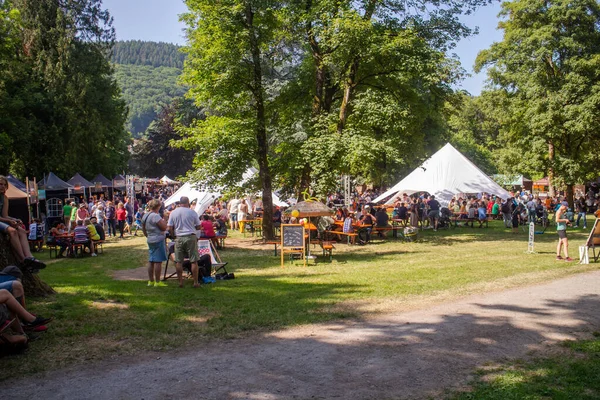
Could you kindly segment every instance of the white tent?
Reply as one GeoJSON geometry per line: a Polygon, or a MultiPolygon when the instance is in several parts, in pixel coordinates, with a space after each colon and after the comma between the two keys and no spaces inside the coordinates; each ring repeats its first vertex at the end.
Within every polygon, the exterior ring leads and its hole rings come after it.
{"type": "Polygon", "coordinates": [[[195,211],[201,216],[214,200],[220,197],[221,193],[217,191],[208,191],[196,189],[193,185],[187,182],[164,202],[165,207],[178,202],[182,196],[189,197],[190,203],[196,200],[196,204],[195,211]]]}
{"type": "Polygon", "coordinates": [[[510,196],[508,192],[497,184],[449,143],[441,149],[393,187],[375,199],[374,202],[379,202],[392,196],[385,204],[391,204],[395,202],[396,198],[404,193],[410,194],[418,192],[427,192],[435,196],[443,205],[447,205],[454,195],[465,193],[489,193],[505,199],[510,196]]]}
{"type": "Polygon", "coordinates": [[[289,207],[289,204],[281,200],[279,196],[274,192],[272,194],[272,199],[273,205],[280,207],[289,207]]]}
{"type": "MultiPolygon", "coordinates": [[[[289,204],[280,199],[280,198],[276,192],[272,192],[272,202],[274,206],[283,207],[289,207],[289,204]]],[[[258,197],[262,199],[262,192],[258,192],[258,197]]]]}
{"type": "Polygon", "coordinates": [[[175,184],[180,182],[173,180],[166,175],[165,175],[159,180],[164,184],[175,184]]]}

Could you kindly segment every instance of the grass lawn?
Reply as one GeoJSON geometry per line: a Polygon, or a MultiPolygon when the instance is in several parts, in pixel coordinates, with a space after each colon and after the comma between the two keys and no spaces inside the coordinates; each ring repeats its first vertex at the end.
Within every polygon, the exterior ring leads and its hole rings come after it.
{"type": "Polygon", "coordinates": [[[596,339],[584,341],[566,342],[559,348],[554,350],[552,354],[526,362],[519,361],[481,371],[480,375],[474,384],[473,391],[456,395],[454,400],[473,400],[477,399],[488,400],[553,399],[600,399],[600,333],[595,333],[596,339]]]}
{"type": "MultiPolygon", "coordinates": [[[[279,257],[273,257],[273,246],[259,246],[235,232],[220,255],[229,264],[228,269],[236,273],[236,279],[192,289],[189,280],[184,289],[178,289],[176,280],[169,280],[167,288],[147,288],[146,281],[114,280],[113,271],[138,268],[144,265],[147,255],[145,239],[140,237],[106,243],[104,253],[98,257],[54,260],[39,275],[59,293],[50,299],[29,299],[29,308],[35,313],[56,317],[49,328],[25,355],[3,358],[1,379],[73,365],[104,358],[147,351],[166,351],[194,344],[203,345],[216,338],[234,338],[296,325],[341,319],[367,317],[376,313],[405,310],[466,295],[500,290],[548,280],[597,268],[597,266],[555,261],[556,234],[552,231],[536,236],[536,254],[525,254],[528,236],[521,231],[515,235],[503,228],[501,222],[491,222],[489,228],[459,228],[435,232],[423,231],[420,242],[406,243],[391,240],[364,246],[336,245],[333,262],[307,266],[287,264],[281,269],[279,257]]],[[[583,243],[589,231],[574,230],[569,232],[572,256],[576,255],[578,245],[583,243]]],[[[39,258],[49,258],[46,250],[39,258]]]]}

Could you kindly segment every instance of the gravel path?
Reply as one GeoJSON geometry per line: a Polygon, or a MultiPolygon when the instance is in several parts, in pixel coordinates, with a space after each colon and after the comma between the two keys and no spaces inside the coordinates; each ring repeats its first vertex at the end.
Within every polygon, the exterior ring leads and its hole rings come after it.
{"type": "Polygon", "coordinates": [[[594,331],[600,329],[600,270],[544,284],[480,296],[474,296],[454,302],[407,313],[390,314],[365,321],[353,321],[293,328],[248,339],[214,343],[211,347],[170,354],[155,354],[131,359],[97,363],[88,366],[52,372],[45,375],[2,383],[2,397],[8,399],[303,399],[382,399],[438,397],[444,389],[465,385],[475,369],[488,363],[524,356],[531,350],[543,348],[560,340],[587,337],[594,331]]]}

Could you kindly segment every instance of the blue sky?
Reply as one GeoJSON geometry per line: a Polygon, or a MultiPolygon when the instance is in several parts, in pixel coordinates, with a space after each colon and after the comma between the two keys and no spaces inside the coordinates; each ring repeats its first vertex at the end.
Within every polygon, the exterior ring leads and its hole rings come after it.
{"type": "MultiPolygon", "coordinates": [[[[110,12],[114,19],[114,23],[118,40],[140,40],[159,41],[182,44],[186,41],[183,32],[184,25],[179,22],[178,15],[186,11],[186,7],[182,0],[104,0],[103,4],[110,12]]],[[[466,90],[475,95],[479,94],[484,85],[485,73],[475,75],[472,70],[473,64],[478,52],[489,47],[491,43],[502,40],[502,33],[496,29],[498,22],[497,15],[500,9],[500,5],[496,3],[492,5],[482,8],[472,15],[464,17],[463,21],[470,27],[478,26],[480,31],[479,35],[462,40],[454,51],[460,58],[463,68],[473,76],[466,79],[458,87],[466,90]]]]}

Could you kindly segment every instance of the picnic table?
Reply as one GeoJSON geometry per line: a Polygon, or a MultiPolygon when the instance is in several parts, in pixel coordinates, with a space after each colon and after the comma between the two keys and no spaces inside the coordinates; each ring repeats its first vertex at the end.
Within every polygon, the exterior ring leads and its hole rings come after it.
{"type": "Polygon", "coordinates": [[[486,214],[486,219],[482,221],[479,219],[477,215],[473,218],[469,218],[468,214],[454,212],[451,220],[454,224],[455,228],[459,226],[458,221],[464,221],[467,227],[470,223],[471,228],[474,228],[474,222],[478,222],[480,223],[479,227],[482,227],[485,222],[485,227],[488,227],[488,222],[493,218],[492,214],[486,214]]]}

